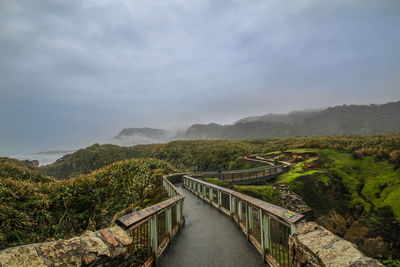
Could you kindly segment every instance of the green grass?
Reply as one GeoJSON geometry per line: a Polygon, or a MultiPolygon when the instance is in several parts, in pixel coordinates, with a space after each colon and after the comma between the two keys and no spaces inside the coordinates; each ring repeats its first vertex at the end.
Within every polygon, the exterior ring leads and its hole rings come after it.
{"type": "Polygon", "coordinates": [[[329,182],[330,178],[326,176],[326,171],[322,170],[309,170],[306,168],[306,164],[312,162],[316,160],[316,158],[312,158],[305,161],[299,163],[292,169],[288,172],[281,175],[279,177],[277,181],[279,183],[290,183],[288,184],[295,182],[299,177],[312,176],[316,177],[317,180],[322,182],[325,183],[329,182]]]}
{"type": "Polygon", "coordinates": [[[355,159],[352,154],[339,152],[331,150],[324,150],[320,152],[326,163],[324,167],[334,175],[340,177],[343,183],[348,190],[351,196],[350,206],[361,204],[366,211],[375,210],[380,207],[389,206],[399,222],[400,220],[400,169],[395,169],[394,165],[386,161],[378,161],[370,156],[364,157],[361,159],[355,159]]]}
{"type": "Polygon", "coordinates": [[[280,151],[271,151],[273,152],[264,153],[263,156],[269,156],[283,153],[280,151]]]}
{"type": "Polygon", "coordinates": [[[317,153],[321,150],[320,149],[314,148],[298,148],[296,149],[291,149],[285,150],[285,152],[298,153],[298,154],[309,153],[317,153]]]}
{"type": "Polygon", "coordinates": [[[239,192],[252,196],[267,202],[274,204],[279,205],[280,203],[277,190],[272,187],[273,186],[267,185],[254,186],[252,185],[235,185],[233,188],[239,192]]]}
{"type": "Polygon", "coordinates": [[[277,182],[291,184],[291,187],[295,190],[305,186],[304,182],[309,182],[326,184],[336,178],[344,185],[349,202],[349,208],[359,204],[368,212],[369,212],[388,205],[399,222],[400,220],[400,169],[396,169],[395,165],[385,160],[376,160],[373,156],[368,156],[358,159],[354,158],[353,154],[326,149],[321,150],[304,148],[306,149],[295,149],[290,151],[301,151],[299,153],[306,153],[303,151],[318,153],[319,157],[319,167],[316,169],[307,169],[306,165],[316,160],[316,158],[312,158],[298,164],[288,172],[283,174],[279,177],[277,182]]]}

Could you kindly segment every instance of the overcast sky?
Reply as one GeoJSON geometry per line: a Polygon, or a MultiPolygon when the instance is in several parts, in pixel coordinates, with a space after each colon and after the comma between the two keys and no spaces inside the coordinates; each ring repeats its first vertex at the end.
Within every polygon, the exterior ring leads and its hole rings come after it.
{"type": "Polygon", "coordinates": [[[318,1],[250,0],[237,1],[217,0],[173,0],[151,1],[114,0],[110,1],[54,0],[0,0],[0,154],[27,152],[81,147],[114,136],[121,128],[145,126],[171,128],[211,122],[229,123],[246,116],[344,104],[368,104],[400,100],[400,0],[357,1],[323,0],[318,1]]]}

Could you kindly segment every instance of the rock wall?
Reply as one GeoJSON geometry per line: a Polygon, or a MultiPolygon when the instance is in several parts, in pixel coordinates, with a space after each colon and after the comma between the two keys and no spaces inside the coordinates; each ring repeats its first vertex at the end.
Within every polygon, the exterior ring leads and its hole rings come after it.
{"type": "Polygon", "coordinates": [[[357,267],[376,266],[384,266],[374,259],[367,257],[353,244],[335,235],[321,226],[314,222],[308,222],[297,225],[294,235],[290,236],[289,243],[290,250],[289,252],[292,259],[292,266],[324,266],[328,267],[345,266],[357,267]]]}
{"type": "Polygon", "coordinates": [[[118,225],[95,232],[87,231],[83,235],[66,240],[61,240],[50,242],[33,244],[6,249],[0,252],[0,267],[21,267],[30,266],[45,267],[52,266],[56,267],[61,266],[129,266],[133,259],[129,248],[133,241],[130,232],[124,230],[118,225]]]}

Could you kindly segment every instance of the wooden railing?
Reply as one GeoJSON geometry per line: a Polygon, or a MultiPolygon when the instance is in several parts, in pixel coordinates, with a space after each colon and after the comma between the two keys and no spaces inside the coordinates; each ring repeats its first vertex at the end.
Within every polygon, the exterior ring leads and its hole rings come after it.
{"type": "Polygon", "coordinates": [[[222,181],[226,182],[230,182],[236,184],[247,183],[253,181],[264,180],[275,177],[280,174],[284,172],[284,166],[264,166],[266,167],[252,168],[250,169],[236,170],[217,172],[216,171],[206,172],[196,172],[195,175],[197,176],[201,176],[205,178],[218,178],[222,181]]]}
{"type": "Polygon", "coordinates": [[[131,250],[136,257],[135,265],[151,266],[152,262],[157,262],[158,257],[161,255],[176,233],[184,223],[184,197],[175,187],[171,182],[177,182],[181,181],[183,174],[175,174],[163,177],[163,186],[171,198],[162,202],[149,207],[121,217],[116,222],[119,226],[131,232],[133,239],[131,250]]]}
{"type": "Polygon", "coordinates": [[[289,236],[294,233],[296,224],[304,217],[303,215],[246,195],[226,188],[222,187],[185,175],[183,178],[183,186],[204,200],[233,218],[248,238],[261,254],[263,260],[274,266],[290,266],[291,260],[289,253],[289,236]]]}

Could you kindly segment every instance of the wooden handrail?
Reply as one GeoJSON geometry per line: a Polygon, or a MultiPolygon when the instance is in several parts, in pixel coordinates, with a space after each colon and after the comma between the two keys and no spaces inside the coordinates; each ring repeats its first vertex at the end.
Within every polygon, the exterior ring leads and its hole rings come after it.
{"type": "Polygon", "coordinates": [[[289,224],[295,224],[299,221],[304,218],[304,215],[289,210],[275,205],[261,200],[241,193],[230,189],[212,184],[186,175],[185,174],[184,178],[191,180],[197,183],[203,184],[212,188],[232,195],[238,198],[242,199],[256,207],[261,209],[285,222],[289,224]],[[285,216],[285,214],[292,214],[289,216],[285,216]]]}

